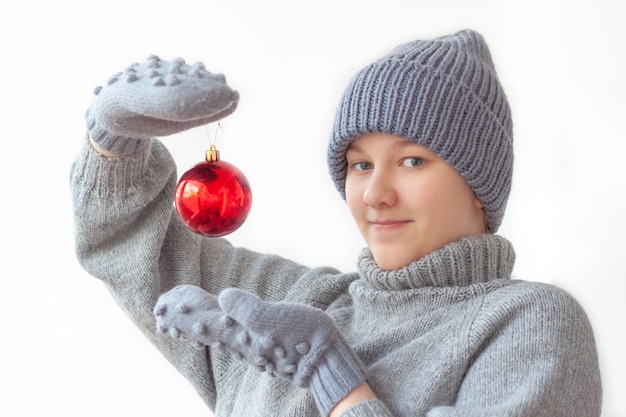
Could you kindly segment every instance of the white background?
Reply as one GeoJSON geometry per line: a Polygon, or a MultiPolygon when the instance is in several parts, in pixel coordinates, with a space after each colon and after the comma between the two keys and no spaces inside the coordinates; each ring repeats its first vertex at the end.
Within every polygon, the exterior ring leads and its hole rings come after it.
{"type": "MultiPolygon", "coordinates": [[[[203,61],[211,72],[223,72],[242,98],[237,112],[223,121],[224,132],[216,137],[223,159],[237,165],[250,180],[254,193],[253,210],[246,224],[230,237],[234,243],[288,256],[310,265],[329,264],[352,270],[362,243],[342,200],[337,196],[326,172],[325,147],[338,97],[353,72],[403,41],[440,36],[469,26],[484,33],[514,113],[516,162],[514,188],[500,233],[514,242],[517,253],[515,277],[553,283],[571,292],[583,304],[595,328],[604,381],[604,417],[626,416],[623,395],[626,391],[626,304],[624,171],[626,102],[626,3],[622,0],[444,0],[422,1],[376,0],[257,1],[127,0],[88,1],[0,0],[0,280],[0,416],[209,416],[209,412],[193,390],[125,318],[103,286],[80,269],[74,257],[68,176],[70,165],[85,135],[84,114],[94,87],[129,64],[155,53],[167,60],[181,56],[189,62],[203,61]]],[[[182,171],[201,159],[209,141],[203,128],[164,139],[182,171]]]]}

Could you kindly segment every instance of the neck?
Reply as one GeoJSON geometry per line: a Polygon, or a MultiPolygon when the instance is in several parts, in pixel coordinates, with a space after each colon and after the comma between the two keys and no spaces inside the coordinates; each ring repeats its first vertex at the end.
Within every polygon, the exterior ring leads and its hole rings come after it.
{"type": "Polygon", "coordinates": [[[512,245],[503,237],[491,234],[482,234],[475,236],[467,237],[449,244],[400,269],[389,271],[382,270],[376,263],[369,249],[364,249],[359,259],[358,265],[361,276],[373,286],[380,289],[398,290],[431,286],[439,287],[454,286],[466,286],[474,283],[485,282],[496,279],[509,279],[512,271],[515,258],[515,254],[512,245]]]}

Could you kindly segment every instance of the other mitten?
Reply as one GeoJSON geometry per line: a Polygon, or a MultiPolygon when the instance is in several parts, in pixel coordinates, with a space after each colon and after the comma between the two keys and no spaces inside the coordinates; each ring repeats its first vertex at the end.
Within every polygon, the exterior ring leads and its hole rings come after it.
{"type": "Polygon", "coordinates": [[[307,305],[282,302],[275,303],[263,301],[255,295],[239,289],[225,289],[216,301],[216,297],[198,287],[184,286],[184,288],[177,287],[160,297],[155,312],[157,316],[157,325],[162,332],[169,331],[172,336],[188,339],[196,346],[206,345],[232,352],[236,357],[271,375],[291,380],[298,386],[310,389],[318,407],[324,416],[329,414],[333,407],[350,392],[365,381],[365,367],[332,320],[325,312],[307,305]]]}
{"type": "Polygon", "coordinates": [[[115,154],[124,155],[131,154],[142,148],[152,136],[166,136],[219,120],[234,112],[238,104],[239,94],[228,86],[223,75],[210,73],[200,61],[192,65],[187,65],[183,59],[177,58],[169,62],[162,60],[157,55],[151,55],[143,64],[136,63],[110,78],[104,87],[98,87],[94,90],[95,98],[85,114],[87,126],[91,139],[103,149],[115,154]]]}

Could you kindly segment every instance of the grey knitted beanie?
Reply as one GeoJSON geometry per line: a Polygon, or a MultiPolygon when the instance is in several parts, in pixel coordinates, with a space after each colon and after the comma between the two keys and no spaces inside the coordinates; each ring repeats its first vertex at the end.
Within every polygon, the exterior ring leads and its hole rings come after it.
{"type": "Polygon", "coordinates": [[[512,123],[510,109],[504,92],[497,77],[488,47],[480,34],[471,30],[464,30],[454,34],[430,40],[418,40],[398,46],[387,55],[362,69],[351,79],[339,103],[328,149],[328,162],[331,178],[344,199],[347,164],[345,156],[348,146],[355,138],[368,133],[379,132],[404,137],[428,148],[450,164],[467,181],[483,204],[489,232],[496,232],[501,223],[510,191],[513,165],[512,123]]]}

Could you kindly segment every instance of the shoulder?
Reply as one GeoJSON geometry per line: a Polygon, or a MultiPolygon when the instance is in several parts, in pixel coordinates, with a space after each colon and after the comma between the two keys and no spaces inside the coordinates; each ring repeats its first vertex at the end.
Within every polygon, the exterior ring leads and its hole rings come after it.
{"type": "Polygon", "coordinates": [[[478,391],[468,391],[477,396],[483,395],[485,386],[492,382],[491,390],[502,393],[493,398],[516,398],[525,402],[517,405],[527,408],[529,413],[545,415],[597,415],[601,397],[601,384],[597,352],[593,332],[583,308],[566,290],[549,284],[518,281],[513,281],[506,285],[484,295],[480,311],[471,323],[468,354],[471,359],[464,384],[468,388],[473,387],[478,391]]]}
{"type": "Polygon", "coordinates": [[[582,308],[578,301],[569,293],[565,290],[554,285],[545,283],[515,280],[509,285],[503,286],[485,296],[485,305],[495,308],[525,309],[539,311],[554,311],[562,310],[566,311],[579,310],[582,312],[582,308]]]}
{"type": "Polygon", "coordinates": [[[586,313],[580,303],[570,294],[562,288],[546,283],[519,281],[513,281],[511,285],[503,286],[485,296],[481,310],[474,324],[484,331],[503,333],[512,332],[519,334],[530,333],[537,337],[541,335],[548,337],[574,339],[593,339],[592,329],[586,313]]]}

